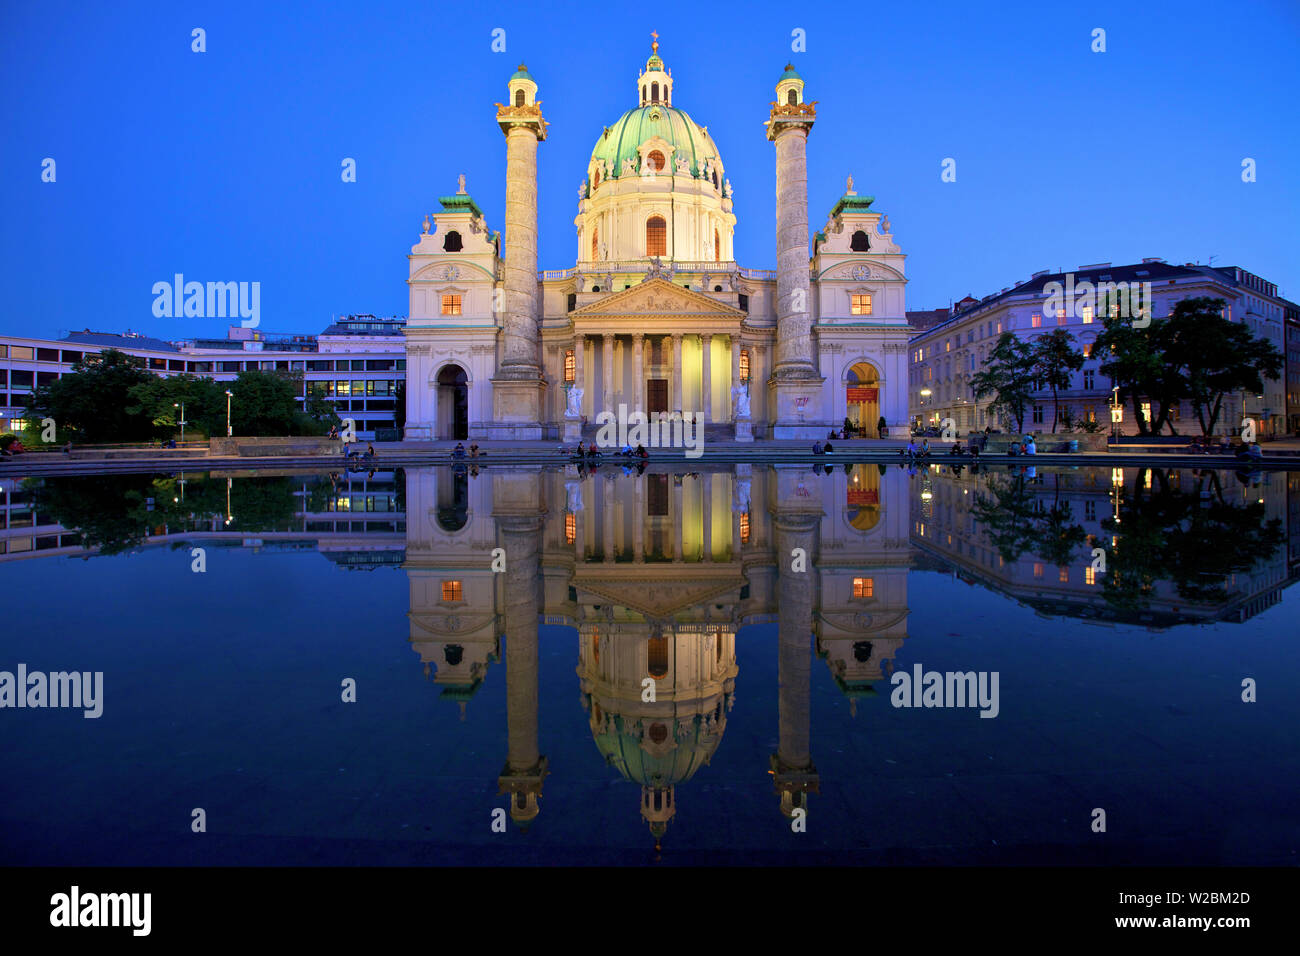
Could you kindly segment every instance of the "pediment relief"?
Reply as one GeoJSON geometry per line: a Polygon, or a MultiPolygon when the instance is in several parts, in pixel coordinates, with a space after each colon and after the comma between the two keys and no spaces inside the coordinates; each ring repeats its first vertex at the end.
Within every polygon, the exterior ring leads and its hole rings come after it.
{"type": "Polygon", "coordinates": [[[706,604],[717,597],[739,590],[747,582],[741,575],[720,580],[716,578],[701,582],[692,582],[679,579],[643,579],[623,581],[587,581],[579,579],[574,582],[577,587],[615,605],[630,608],[652,618],[663,618],[675,613],[706,604]]]}
{"type": "Polygon", "coordinates": [[[819,274],[818,279],[839,281],[852,280],[858,281],[869,280],[882,280],[887,281],[904,279],[902,274],[892,267],[875,261],[865,260],[855,260],[835,264],[828,267],[819,274]]]}
{"type": "Polygon", "coordinates": [[[621,315],[676,315],[709,316],[740,321],[747,313],[719,302],[704,294],[678,286],[664,279],[655,278],[643,282],[631,288],[610,294],[571,313],[573,319],[594,316],[621,315]]]}

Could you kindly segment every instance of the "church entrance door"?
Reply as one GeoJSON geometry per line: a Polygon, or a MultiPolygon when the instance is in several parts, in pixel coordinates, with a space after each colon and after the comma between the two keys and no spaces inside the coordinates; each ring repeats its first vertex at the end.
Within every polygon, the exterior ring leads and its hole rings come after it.
{"type": "Polygon", "coordinates": [[[662,412],[668,412],[668,379],[649,379],[646,384],[647,392],[647,408],[649,413],[662,412]]]}

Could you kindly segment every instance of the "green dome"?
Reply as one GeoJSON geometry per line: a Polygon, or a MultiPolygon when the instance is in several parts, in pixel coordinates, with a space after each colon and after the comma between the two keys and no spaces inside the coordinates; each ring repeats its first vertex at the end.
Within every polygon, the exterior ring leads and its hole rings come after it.
{"type": "Polygon", "coordinates": [[[647,60],[646,67],[646,71],[662,71],[664,68],[664,61],[655,53],[647,60]]]}
{"type": "Polygon", "coordinates": [[[698,178],[703,175],[703,163],[713,157],[720,178],[722,174],[720,155],[712,138],[685,111],[660,103],[652,103],[646,106],[629,110],[599,138],[592,152],[592,160],[609,160],[612,179],[622,176],[622,164],[625,159],[639,160],[638,146],[653,137],[660,137],[675,148],[674,157],[685,156],[691,161],[690,172],[698,178]]]}
{"type": "Polygon", "coordinates": [[[688,724],[686,736],[662,756],[655,756],[643,749],[639,740],[623,730],[623,718],[614,715],[610,732],[595,734],[595,744],[608,764],[616,768],[625,778],[643,785],[663,788],[685,781],[710,759],[720,743],[721,732],[708,732],[699,716],[675,720],[670,717],[661,721],[671,734],[675,732],[677,724],[684,722],[688,724]]]}
{"type": "Polygon", "coordinates": [[[525,64],[521,63],[515,73],[511,76],[510,80],[523,79],[536,83],[528,72],[525,64]]]}
{"type": "Polygon", "coordinates": [[[801,76],[794,68],[792,64],[787,64],[785,69],[778,82],[790,79],[802,80],[801,76]]]}

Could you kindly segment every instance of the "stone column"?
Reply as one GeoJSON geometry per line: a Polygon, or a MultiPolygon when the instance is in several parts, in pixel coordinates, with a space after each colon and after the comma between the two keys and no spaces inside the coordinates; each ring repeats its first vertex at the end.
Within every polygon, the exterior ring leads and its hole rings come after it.
{"type": "Polygon", "coordinates": [[[673,377],[672,384],[673,390],[672,403],[669,410],[684,411],[682,395],[683,378],[682,373],[682,333],[673,333],[671,337],[673,350],[673,377]]]}
{"type": "Polygon", "coordinates": [[[706,333],[700,335],[702,354],[701,393],[701,401],[704,423],[712,422],[711,398],[712,392],[711,369],[711,344],[712,334],[706,333]]]}
{"type": "Polygon", "coordinates": [[[537,211],[536,156],[538,143],[546,137],[546,124],[537,105],[498,105],[498,120],[507,142],[504,279],[504,307],[499,364],[493,382],[493,420],[488,431],[494,437],[529,440],[542,438],[543,380],[541,375],[537,265],[537,211]]]}
{"type": "Polygon", "coordinates": [[[770,757],[770,767],[783,814],[789,817],[797,807],[807,808],[807,793],[818,791],[819,779],[810,754],[810,691],[812,624],[812,595],[814,540],[819,518],[811,514],[777,514],[772,517],[779,574],[778,623],[778,751],[770,757]],[[801,547],[807,556],[807,570],[794,572],[792,552],[801,547]]]}
{"type": "Polygon", "coordinates": [[[812,343],[806,152],[807,137],[815,120],[815,105],[802,102],[802,81],[798,82],[798,105],[788,105],[782,97],[772,108],[767,137],[776,145],[777,331],[773,372],[769,387],[776,392],[776,419],[773,438],[810,438],[822,434],[824,411],[819,404],[822,377],[815,367],[812,343]]]}
{"type": "Polygon", "coordinates": [[[632,410],[639,412],[644,411],[644,365],[643,361],[644,341],[644,334],[637,332],[633,334],[634,358],[634,371],[633,375],[635,392],[632,410]]]}
{"type": "Polygon", "coordinates": [[[617,409],[614,406],[613,375],[613,356],[615,337],[613,333],[604,333],[602,337],[602,361],[603,365],[602,402],[600,410],[606,410],[616,413],[617,409]]]}

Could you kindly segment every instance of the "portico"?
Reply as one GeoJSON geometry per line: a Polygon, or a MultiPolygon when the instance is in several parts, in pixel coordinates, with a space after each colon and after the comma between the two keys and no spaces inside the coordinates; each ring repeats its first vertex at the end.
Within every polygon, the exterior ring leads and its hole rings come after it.
{"type": "Polygon", "coordinates": [[[572,337],[566,349],[564,386],[581,388],[580,415],[591,423],[602,410],[616,413],[621,403],[629,412],[702,413],[705,423],[733,423],[736,419],[731,387],[742,379],[742,353],[747,351],[742,326],[745,313],[702,293],[678,287],[665,279],[656,278],[582,306],[570,313],[572,337]]]}

